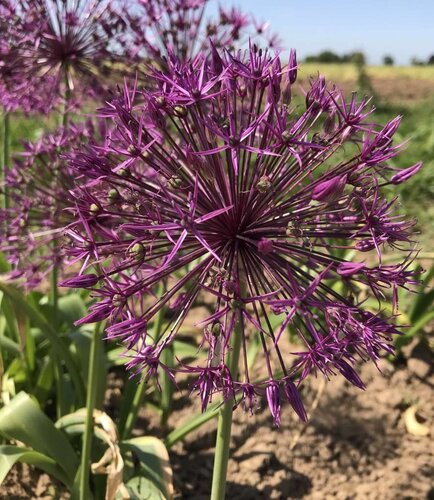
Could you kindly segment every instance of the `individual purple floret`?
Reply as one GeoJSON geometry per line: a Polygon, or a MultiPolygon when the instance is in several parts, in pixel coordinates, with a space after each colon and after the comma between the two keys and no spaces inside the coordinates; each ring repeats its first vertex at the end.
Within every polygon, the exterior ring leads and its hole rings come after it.
{"type": "Polygon", "coordinates": [[[282,68],[280,58],[252,47],[245,54],[213,51],[211,59],[199,56],[186,63],[170,58],[166,70],[153,70],[148,91],[127,87],[101,112],[116,124],[106,144],[75,155],[70,164],[86,186],[76,192],[76,222],[69,227],[72,257],[84,262],[80,275],[64,284],[94,289],[95,302],[79,324],[108,319],[107,337],[125,345],[129,369],[147,379],[164,371],[172,377],[187,372],[193,377],[192,391],[200,395],[203,411],[217,392],[252,412],[256,408],[259,394],[264,396],[276,425],[281,421],[281,406],[286,400],[303,420],[307,417],[297,388],[310,373],[322,373],[327,379],[339,373],[358,388],[365,387],[356,370],[358,359],[377,361],[382,352],[392,352],[392,336],[398,332],[382,310],[368,312],[359,296],[360,289],[381,299],[414,282],[409,267],[412,258],[411,223],[396,210],[396,199],[386,199],[381,187],[402,181],[417,168],[399,173],[387,163],[398,151],[392,138],[398,124],[395,119],[383,127],[371,121],[372,110],[367,99],[347,98],[319,76],[306,92],[304,107],[293,103],[291,96],[297,73],[295,53],[291,52],[289,64],[282,68]],[[185,319],[191,314],[203,329],[197,363],[168,368],[160,354],[173,343],[185,319]],[[257,383],[248,364],[250,344],[258,342],[267,376],[257,383]],[[168,320],[163,331],[155,336],[151,326],[162,307],[168,320]],[[89,194],[103,183],[107,193],[95,203],[89,194]],[[382,257],[385,250],[393,252],[399,264],[384,265],[382,257]],[[235,356],[240,349],[239,370],[229,370],[228,355],[235,356]],[[291,349],[288,340],[288,327],[301,346],[291,349]],[[208,304],[209,314],[197,315],[201,304],[208,304]],[[167,288],[163,294],[155,294],[161,283],[167,288]],[[92,276],[81,276],[88,269],[92,276]]]}
{"type": "Polygon", "coordinates": [[[173,55],[182,61],[189,59],[200,53],[210,53],[210,39],[216,47],[239,48],[248,42],[249,38],[261,38],[271,48],[278,49],[280,42],[276,35],[268,34],[268,23],[260,23],[250,15],[236,8],[219,5],[217,16],[211,17],[207,14],[207,8],[210,4],[209,0],[141,0],[129,2],[126,16],[128,20],[132,37],[130,44],[131,56],[140,56],[148,59],[154,64],[161,67],[166,65],[165,59],[173,55]]]}
{"type": "MultiPolygon", "coordinates": [[[[82,147],[93,139],[94,129],[91,123],[79,125],[70,125],[67,129],[61,128],[53,133],[45,133],[37,142],[24,144],[24,151],[16,155],[12,167],[8,170],[5,182],[9,197],[9,207],[0,210],[0,251],[4,252],[11,265],[10,278],[16,279],[29,289],[36,287],[53,267],[62,268],[61,242],[64,226],[71,221],[71,213],[65,209],[72,203],[68,198],[68,193],[75,181],[75,171],[68,166],[65,154],[82,147]]],[[[91,281],[91,277],[87,277],[87,286],[94,286],[98,280],[91,281]]],[[[79,286],[86,286],[82,279],[79,286]]]]}
{"type": "MultiPolygon", "coordinates": [[[[88,96],[99,96],[106,87],[107,76],[113,73],[113,65],[125,53],[122,44],[127,26],[123,20],[120,10],[115,9],[112,0],[0,0],[0,37],[1,62],[0,67],[0,102],[9,111],[19,108],[25,111],[47,111],[62,98],[76,90],[74,96],[76,100],[88,96]]],[[[123,57],[123,62],[128,67],[128,62],[123,57]]]]}

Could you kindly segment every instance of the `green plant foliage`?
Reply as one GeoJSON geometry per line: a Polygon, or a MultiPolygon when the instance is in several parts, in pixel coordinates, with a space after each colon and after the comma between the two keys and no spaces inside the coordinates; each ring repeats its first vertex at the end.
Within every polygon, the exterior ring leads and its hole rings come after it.
{"type": "Polygon", "coordinates": [[[69,484],[69,478],[57,463],[55,460],[41,453],[26,448],[9,445],[0,445],[0,485],[15,463],[20,462],[32,465],[44,471],[65,484],[69,484]]]}
{"type": "Polygon", "coordinates": [[[59,336],[58,333],[40,312],[31,305],[22,295],[19,291],[10,285],[0,282],[0,289],[9,300],[13,303],[14,307],[26,316],[34,326],[40,329],[42,335],[48,342],[51,348],[58,357],[64,364],[70,376],[74,389],[74,396],[77,400],[77,405],[82,406],[84,402],[84,386],[82,377],[64,339],[59,336]]]}
{"type": "Polygon", "coordinates": [[[53,460],[65,473],[68,485],[72,484],[78,465],[78,460],[76,455],[65,434],[58,430],[51,421],[41,410],[37,404],[32,400],[28,394],[21,392],[8,404],[0,410],[0,434],[5,438],[19,441],[32,448],[33,450],[46,456],[53,460]]]}
{"type": "MultiPolygon", "coordinates": [[[[162,441],[154,437],[146,436],[135,438],[120,443],[120,447],[124,455],[128,452],[132,452],[137,461],[138,465],[133,469],[132,478],[128,480],[127,484],[131,489],[140,488],[142,492],[144,486],[150,482],[158,488],[162,498],[170,498],[172,495],[172,475],[169,460],[169,456],[166,448],[162,441]],[[143,479],[148,480],[143,483],[143,479]]],[[[158,498],[151,488],[152,496],[141,496],[138,498],[158,498]]]]}

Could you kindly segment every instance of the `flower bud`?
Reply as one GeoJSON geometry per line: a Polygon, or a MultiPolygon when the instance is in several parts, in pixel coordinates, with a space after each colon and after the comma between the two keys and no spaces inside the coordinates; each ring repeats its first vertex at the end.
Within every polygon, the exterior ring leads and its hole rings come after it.
{"type": "Polygon", "coordinates": [[[257,245],[258,249],[260,253],[265,255],[271,253],[273,250],[273,244],[272,240],[265,238],[261,238],[257,245]]]}
{"type": "Polygon", "coordinates": [[[97,215],[99,213],[100,209],[100,208],[96,203],[92,203],[89,208],[89,212],[93,215],[97,215]]]}
{"type": "Polygon", "coordinates": [[[262,193],[267,193],[270,189],[272,185],[270,180],[268,176],[265,175],[261,177],[256,185],[257,190],[262,193]]]}
{"type": "Polygon", "coordinates": [[[336,177],[322,182],[315,186],[312,193],[312,199],[318,201],[334,201],[342,195],[344,187],[345,187],[346,179],[345,177],[336,176],[336,177]]]}
{"type": "Polygon", "coordinates": [[[67,279],[58,284],[62,287],[75,288],[89,288],[94,286],[99,282],[99,277],[94,274],[86,274],[67,279]]]}
{"type": "Polygon", "coordinates": [[[406,181],[418,172],[422,167],[422,162],[419,162],[412,166],[402,170],[396,174],[391,178],[391,183],[397,185],[402,183],[406,181]]]}

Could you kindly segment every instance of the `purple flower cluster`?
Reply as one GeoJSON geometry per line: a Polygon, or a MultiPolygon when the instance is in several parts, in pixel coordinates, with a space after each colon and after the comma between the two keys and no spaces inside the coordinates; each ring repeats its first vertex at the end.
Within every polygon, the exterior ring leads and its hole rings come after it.
{"type": "Polygon", "coordinates": [[[113,63],[119,59],[119,54],[124,53],[122,46],[127,25],[109,0],[0,0],[0,51],[3,59],[0,65],[0,103],[8,110],[40,111],[47,112],[58,103],[61,98],[75,89],[80,91],[74,97],[94,96],[99,95],[105,86],[104,81],[112,73],[113,63]]]}
{"type": "Polygon", "coordinates": [[[75,181],[75,171],[68,166],[66,154],[73,155],[73,151],[92,141],[95,134],[94,127],[89,123],[78,125],[70,125],[67,129],[61,128],[53,133],[45,133],[37,142],[24,144],[24,151],[16,155],[13,163],[6,176],[5,184],[9,197],[9,207],[0,210],[0,220],[1,236],[0,251],[4,252],[11,265],[10,278],[17,279],[30,289],[36,287],[53,268],[62,268],[61,241],[64,227],[72,221],[71,213],[66,210],[71,203],[68,194],[75,181]]]}
{"type": "Polygon", "coordinates": [[[209,41],[211,39],[216,47],[239,48],[251,38],[262,38],[268,47],[277,49],[280,43],[276,35],[268,34],[268,23],[260,23],[251,16],[236,8],[226,8],[219,5],[217,18],[208,17],[206,11],[210,0],[142,0],[138,2],[131,2],[126,16],[128,20],[132,37],[131,52],[149,59],[154,64],[165,67],[165,58],[173,56],[183,61],[193,57],[200,53],[208,54],[211,47],[209,41]]]}
{"type": "Polygon", "coordinates": [[[291,52],[289,63],[283,68],[279,57],[251,46],[244,54],[213,50],[210,58],[200,55],[186,62],[169,57],[166,68],[151,72],[149,91],[127,86],[102,112],[115,126],[105,143],[75,154],[69,165],[84,184],[75,193],[76,222],[67,229],[72,241],[69,253],[83,264],[80,273],[63,284],[92,290],[96,301],[79,324],[107,319],[106,336],[125,345],[129,369],[147,379],[165,371],[175,380],[178,372],[192,374],[192,390],[199,392],[204,410],[217,392],[248,410],[256,409],[259,394],[264,393],[274,420],[279,425],[282,402],[286,399],[303,420],[307,417],[297,388],[310,373],[321,373],[327,378],[339,373],[358,388],[365,387],[355,368],[358,359],[377,361],[382,351],[392,352],[392,336],[398,332],[380,310],[375,314],[364,307],[359,290],[370,291],[380,299],[390,290],[396,307],[396,290],[414,282],[408,267],[412,258],[411,223],[397,211],[396,198],[386,199],[384,187],[405,181],[420,168],[419,164],[399,172],[388,161],[400,151],[393,141],[399,117],[380,127],[372,121],[368,99],[346,98],[338,88],[328,86],[322,76],[311,82],[303,105],[292,97],[297,74],[295,52],[291,52]],[[160,358],[163,351],[173,343],[185,319],[191,315],[203,329],[197,363],[167,367],[160,358]],[[264,381],[254,381],[248,361],[250,343],[258,341],[267,375],[264,381]],[[167,319],[164,330],[155,335],[150,327],[163,307],[167,319]],[[400,264],[386,265],[381,257],[386,248],[403,257],[400,264]],[[227,356],[234,353],[240,345],[239,369],[230,371],[227,356]],[[302,345],[293,353],[286,338],[288,327],[302,345]],[[205,304],[209,312],[198,317],[197,306],[205,304]],[[154,293],[162,283],[166,291],[161,295],[154,293]]]}

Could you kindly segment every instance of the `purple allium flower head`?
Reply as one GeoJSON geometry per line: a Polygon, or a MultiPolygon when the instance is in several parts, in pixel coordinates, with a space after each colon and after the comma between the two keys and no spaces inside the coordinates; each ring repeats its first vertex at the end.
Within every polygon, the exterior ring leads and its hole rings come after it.
{"type": "Polygon", "coordinates": [[[71,253],[100,278],[93,291],[96,302],[81,323],[108,318],[107,336],[124,343],[130,368],[147,378],[167,369],[160,359],[161,352],[173,342],[186,317],[192,315],[204,330],[197,363],[171,368],[171,376],[187,371],[194,378],[192,390],[199,393],[204,410],[216,392],[252,411],[260,394],[264,395],[276,424],[280,422],[282,404],[287,400],[302,420],[307,417],[297,389],[312,371],[328,378],[339,373],[358,388],[365,387],[356,371],[357,359],[377,361],[382,351],[391,352],[392,335],[398,332],[381,311],[366,311],[356,292],[362,288],[382,299],[387,291],[411,284],[411,223],[395,210],[396,199],[386,200],[381,186],[394,183],[395,170],[386,161],[399,150],[391,141],[397,122],[381,127],[372,122],[368,99],[346,98],[337,88],[328,86],[322,76],[311,82],[304,109],[292,106],[290,86],[295,83],[295,53],[291,53],[289,65],[283,68],[278,58],[251,46],[245,54],[214,51],[210,59],[199,56],[188,62],[168,59],[168,69],[152,71],[149,91],[126,87],[102,112],[116,124],[108,142],[76,156],[71,163],[84,185],[76,193],[77,221],[67,229],[72,237],[71,253]],[[265,382],[255,382],[246,351],[255,337],[262,350],[265,382]],[[116,194],[118,202],[113,208],[108,195],[101,197],[95,210],[88,194],[101,183],[116,194]],[[241,337],[241,360],[236,373],[230,373],[227,358],[241,337]],[[168,320],[157,336],[148,326],[163,307],[168,320]],[[384,265],[380,257],[386,249],[403,258],[400,264],[384,265]],[[289,326],[302,346],[291,350],[286,333],[289,326]],[[209,313],[197,318],[197,305],[208,303],[209,313]],[[163,294],[154,295],[161,283],[168,287],[163,294]],[[347,261],[344,250],[351,250],[356,258],[347,261]]]}
{"type": "Polygon", "coordinates": [[[74,96],[77,100],[86,96],[100,96],[105,82],[120,54],[125,54],[122,43],[127,25],[110,0],[0,0],[0,12],[2,16],[0,27],[2,38],[0,72],[0,94],[1,102],[8,110],[18,108],[31,112],[33,103],[37,111],[48,111],[62,97],[76,89],[74,96]]]}
{"type": "MultiPolygon", "coordinates": [[[[12,167],[8,170],[5,182],[9,195],[9,207],[0,210],[0,223],[1,237],[0,250],[4,252],[12,267],[10,278],[22,280],[27,288],[32,288],[38,285],[43,277],[55,266],[61,266],[61,238],[64,228],[71,220],[70,212],[65,210],[72,202],[68,198],[68,192],[74,186],[75,173],[68,165],[65,155],[75,149],[82,147],[93,139],[94,128],[90,122],[85,124],[75,125],[71,124],[67,129],[61,128],[53,133],[45,133],[38,141],[24,143],[24,151],[16,155],[12,167]]],[[[72,279],[70,286],[90,287],[96,284],[99,280],[89,276],[86,279],[72,279]]]]}
{"type": "Polygon", "coordinates": [[[200,53],[210,53],[212,47],[239,48],[251,38],[264,40],[268,47],[279,48],[280,42],[277,37],[269,34],[268,24],[264,23],[259,23],[251,16],[234,7],[230,8],[219,6],[218,15],[214,18],[208,16],[206,11],[210,0],[141,0],[131,2],[126,16],[129,21],[132,38],[131,49],[132,55],[146,57],[161,67],[166,67],[166,58],[174,57],[184,61],[200,53]]]}

